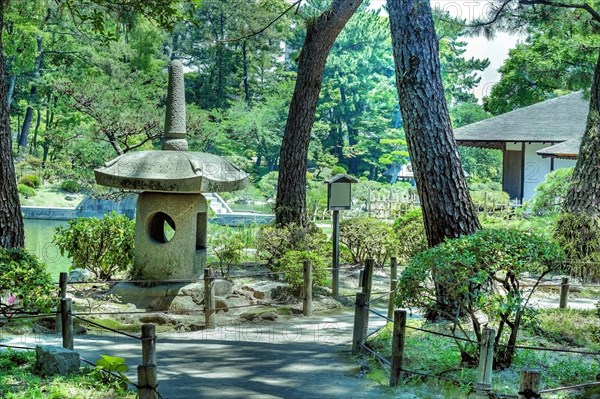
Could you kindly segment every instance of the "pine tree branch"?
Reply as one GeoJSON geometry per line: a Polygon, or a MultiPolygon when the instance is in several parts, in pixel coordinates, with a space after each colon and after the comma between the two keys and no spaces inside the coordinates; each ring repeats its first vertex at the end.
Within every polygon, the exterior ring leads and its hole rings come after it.
{"type": "Polygon", "coordinates": [[[581,9],[587,11],[592,17],[595,21],[600,22],[600,14],[592,7],[588,3],[578,4],[572,4],[557,2],[549,0],[520,0],[520,4],[527,5],[545,5],[555,7],[573,9],[581,9]]]}

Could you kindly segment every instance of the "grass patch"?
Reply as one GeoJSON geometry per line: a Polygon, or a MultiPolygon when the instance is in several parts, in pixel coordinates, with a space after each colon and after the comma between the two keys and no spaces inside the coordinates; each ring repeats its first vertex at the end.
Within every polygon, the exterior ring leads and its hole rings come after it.
{"type": "Polygon", "coordinates": [[[0,397],[6,399],[61,399],[65,398],[74,399],[132,399],[136,397],[135,393],[124,390],[115,384],[106,384],[98,377],[98,373],[91,369],[87,368],[82,369],[81,373],[68,376],[41,376],[35,369],[35,353],[31,351],[15,351],[10,349],[6,351],[0,351],[0,397]]]}

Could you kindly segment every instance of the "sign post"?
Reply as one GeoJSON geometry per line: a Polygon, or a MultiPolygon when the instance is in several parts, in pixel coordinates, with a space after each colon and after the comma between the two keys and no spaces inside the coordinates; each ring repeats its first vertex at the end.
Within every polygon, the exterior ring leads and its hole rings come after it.
{"type": "Polygon", "coordinates": [[[359,181],[353,177],[345,174],[339,174],[326,181],[328,185],[328,210],[333,211],[333,231],[332,235],[333,247],[332,278],[332,296],[337,299],[339,295],[339,210],[351,210],[351,184],[359,181]]]}

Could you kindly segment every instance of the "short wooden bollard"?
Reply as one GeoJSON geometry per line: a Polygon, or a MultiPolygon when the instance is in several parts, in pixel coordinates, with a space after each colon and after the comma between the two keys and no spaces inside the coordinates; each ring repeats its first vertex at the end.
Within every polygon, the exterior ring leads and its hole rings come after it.
{"type": "Polygon", "coordinates": [[[368,319],[368,309],[366,303],[367,302],[365,293],[357,293],[356,296],[355,309],[354,326],[353,333],[352,354],[355,355],[359,354],[362,350],[361,346],[364,342],[366,335],[365,323],[365,319],[368,319]]]}
{"type": "Polygon", "coordinates": [[[397,258],[392,256],[391,260],[391,264],[390,287],[390,293],[388,307],[388,311],[387,315],[388,319],[392,319],[394,317],[395,301],[395,293],[397,286],[397,258]]]}
{"type": "Polygon", "coordinates": [[[402,371],[403,355],[405,343],[405,339],[407,312],[399,309],[394,311],[394,322],[392,344],[392,351],[391,364],[390,379],[389,383],[392,388],[398,385],[402,377],[401,375],[402,371]]]}
{"type": "Polygon", "coordinates": [[[478,374],[478,380],[475,387],[477,391],[489,392],[492,388],[492,374],[494,351],[494,343],[496,334],[496,330],[485,327],[483,331],[482,340],[480,346],[478,374]]]}
{"type": "Polygon", "coordinates": [[[214,286],[214,274],[213,270],[207,268],[204,272],[204,286],[205,290],[204,295],[204,304],[205,326],[206,329],[215,329],[215,296],[213,288],[214,286]]]}
{"type": "Polygon", "coordinates": [[[72,305],[72,298],[61,298],[61,314],[62,334],[63,348],[74,350],[73,328],[72,305]]]}
{"type": "Polygon", "coordinates": [[[561,283],[560,297],[559,308],[562,309],[566,309],[568,305],[569,283],[569,278],[567,277],[563,277],[561,283]]]}
{"type": "Polygon", "coordinates": [[[159,398],[158,394],[156,390],[157,384],[157,366],[153,364],[148,365],[139,365],[137,369],[138,381],[138,399],[157,399],[159,398]]]}
{"type": "Polygon", "coordinates": [[[312,316],[313,312],[312,295],[312,268],[310,262],[307,260],[303,262],[303,274],[304,278],[303,297],[303,316],[312,316]]]}
{"type": "MultiPolygon", "coordinates": [[[[535,369],[523,369],[520,374],[520,383],[519,392],[529,392],[539,394],[540,387],[541,383],[541,374],[539,370],[535,369]]],[[[526,395],[520,394],[519,397],[525,399],[531,397],[526,395]]]]}
{"type": "Polygon", "coordinates": [[[142,365],[157,365],[156,350],[156,345],[155,324],[143,324],[141,328],[142,352],[142,365]]]}
{"type": "MultiPolygon", "coordinates": [[[[67,291],[68,277],[68,272],[61,272],[59,276],[59,298],[61,299],[66,298],[67,291]]],[[[62,327],[60,303],[58,307],[58,312],[56,318],[56,333],[62,333],[62,327]]]]}

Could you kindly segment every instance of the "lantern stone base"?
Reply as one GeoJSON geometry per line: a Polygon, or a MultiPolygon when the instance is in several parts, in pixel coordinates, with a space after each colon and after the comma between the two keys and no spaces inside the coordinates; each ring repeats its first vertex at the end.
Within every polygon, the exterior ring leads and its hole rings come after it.
{"type": "Polygon", "coordinates": [[[203,194],[176,194],[149,192],[143,192],[139,196],[137,205],[134,268],[133,273],[136,278],[151,281],[181,279],[195,279],[201,277],[206,263],[207,216],[207,202],[203,194]]]}

